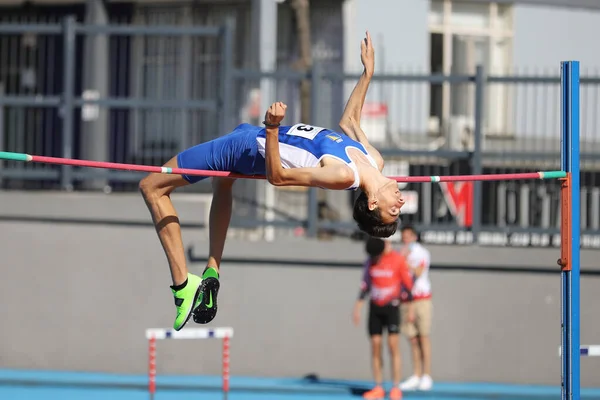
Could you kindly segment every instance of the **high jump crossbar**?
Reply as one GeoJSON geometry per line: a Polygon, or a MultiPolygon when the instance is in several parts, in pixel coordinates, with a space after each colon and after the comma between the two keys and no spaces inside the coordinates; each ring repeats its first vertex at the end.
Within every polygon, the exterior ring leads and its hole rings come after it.
{"type": "MultiPolygon", "coordinates": [[[[32,155],[23,153],[5,152],[0,151],[0,159],[15,161],[74,166],[140,172],[170,174],[176,174],[193,176],[216,177],[221,177],[241,179],[267,179],[262,175],[246,175],[238,174],[226,171],[220,171],[174,168],[161,166],[154,166],[107,162],[32,155]]],[[[536,179],[554,179],[566,177],[566,172],[562,171],[539,171],[535,172],[500,174],[462,175],[430,176],[393,176],[387,177],[398,182],[413,183],[442,182],[473,181],[490,181],[536,179]]]]}

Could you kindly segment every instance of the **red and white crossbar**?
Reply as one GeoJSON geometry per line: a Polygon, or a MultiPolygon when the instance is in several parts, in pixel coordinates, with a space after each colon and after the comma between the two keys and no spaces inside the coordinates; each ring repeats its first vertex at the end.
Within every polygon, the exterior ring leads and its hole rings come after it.
{"type": "MultiPolygon", "coordinates": [[[[152,166],[85,160],[63,158],[32,155],[21,153],[4,152],[0,151],[0,160],[5,160],[51,164],[86,167],[93,168],[108,169],[167,174],[174,174],[194,176],[235,178],[250,179],[265,179],[265,176],[259,175],[246,175],[238,174],[226,171],[216,171],[174,168],[161,166],[152,166]]],[[[536,172],[497,174],[465,175],[443,176],[389,176],[388,178],[401,182],[408,183],[447,182],[484,181],[519,180],[542,179],[556,179],[566,177],[566,171],[538,171],[536,172]]]]}
{"type": "Polygon", "coordinates": [[[150,397],[152,400],[156,391],[156,341],[168,339],[222,339],[222,372],[223,382],[222,387],[225,398],[229,391],[229,386],[230,370],[229,366],[230,360],[230,340],[233,336],[234,329],[230,327],[219,327],[217,328],[190,328],[178,331],[172,329],[154,328],[146,330],[146,337],[149,343],[149,379],[148,386],[150,397]]]}

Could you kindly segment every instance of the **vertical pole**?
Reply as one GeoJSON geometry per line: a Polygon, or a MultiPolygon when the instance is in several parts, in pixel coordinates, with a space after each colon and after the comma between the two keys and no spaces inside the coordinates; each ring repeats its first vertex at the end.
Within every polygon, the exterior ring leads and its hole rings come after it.
{"type": "MultiPolygon", "coordinates": [[[[83,88],[82,95],[83,99],[105,98],[109,96],[110,80],[109,82],[110,36],[103,34],[86,34],[81,36],[84,44],[82,61],[83,71],[83,88]]],[[[82,133],[79,149],[81,158],[95,160],[110,161],[110,131],[109,126],[110,108],[92,104],[87,104],[82,107],[81,129],[82,133]]],[[[107,8],[102,0],[86,0],[85,24],[100,26],[106,26],[109,22],[107,8]]],[[[86,189],[110,191],[109,181],[106,177],[102,177],[102,171],[92,170],[85,171],[89,178],[82,182],[82,187],[86,189]]]]}
{"type": "Polygon", "coordinates": [[[269,224],[275,220],[276,192],[275,187],[267,182],[263,182],[265,188],[264,199],[265,210],[264,215],[264,220],[266,224],[264,228],[264,240],[267,242],[273,242],[276,236],[275,231],[275,227],[269,224]]]}
{"type": "MultiPolygon", "coordinates": [[[[74,102],[75,62],[75,42],[76,38],[75,27],[76,22],[74,16],[67,16],[63,21],[63,87],[62,110],[62,139],[63,145],[62,158],[73,158],[73,142],[74,102]]],[[[72,191],[72,167],[65,165],[61,167],[61,187],[65,190],[72,191]]]]}
{"type": "Polygon", "coordinates": [[[575,61],[561,62],[561,169],[567,172],[566,188],[562,199],[564,211],[569,206],[568,216],[561,218],[561,234],[564,238],[561,242],[562,255],[567,257],[560,260],[562,268],[561,272],[562,294],[561,304],[562,346],[561,358],[562,364],[562,400],[579,400],[580,396],[580,259],[580,203],[579,128],[580,124],[579,95],[579,62],[575,61]],[[565,252],[564,245],[570,250],[565,252]]]}
{"type": "MultiPolygon", "coordinates": [[[[311,187],[308,192],[307,226],[307,236],[313,238],[317,236],[318,228],[318,197],[317,188],[311,187]]],[[[318,124],[318,112],[319,108],[318,99],[318,89],[321,78],[321,73],[319,61],[314,61],[311,70],[311,106],[310,115],[312,124],[318,124]]]]}
{"type": "Polygon", "coordinates": [[[149,340],[149,367],[148,371],[149,375],[149,394],[150,400],[154,399],[156,388],[156,339],[153,335],[149,340]]]}
{"type": "MultiPolygon", "coordinates": [[[[192,63],[193,43],[197,36],[184,35],[180,37],[181,49],[179,71],[181,79],[181,98],[185,101],[189,101],[191,96],[192,89],[192,77],[193,71],[192,63]]],[[[191,145],[190,128],[189,130],[191,116],[194,114],[194,110],[182,108],[179,113],[178,118],[180,118],[179,146],[178,147],[179,151],[182,151],[191,145]]],[[[183,24],[191,24],[192,19],[191,4],[186,4],[184,9],[183,24]]]]}
{"type": "MultiPolygon", "coordinates": [[[[475,99],[474,122],[474,147],[472,159],[471,174],[479,175],[483,173],[482,168],[483,114],[483,109],[485,104],[484,97],[484,86],[486,82],[483,66],[479,65],[476,67],[475,84],[475,99]]],[[[481,201],[482,197],[482,181],[475,181],[473,189],[472,227],[471,226],[474,243],[478,243],[478,234],[481,228],[482,205],[481,201]]]]}
{"type": "Polygon", "coordinates": [[[222,38],[222,44],[221,63],[222,61],[221,78],[220,108],[221,114],[219,120],[219,135],[223,135],[231,128],[230,123],[232,104],[232,93],[234,58],[234,38],[235,20],[229,16],[225,21],[222,38]]]}
{"type": "MultiPolygon", "coordinates": [[[[278,3],[271,0],[253,0],[253,30],[257,34],[253,36],[251,53],[257,58],[251,65],[261,72],[277,71],[277,23],[260,23],[264,21],[278,21],[278,3]]],[[[264,202],[264,213],[263,217],[265,224],[263,232],[264,241],[270,242],[276,239],[276,228],[271,224],[276,218],[275,212],[277,204],[278,190],[265,180],[251,184],[257,188],[255,196],[258,203],[264,202]]],[[[265,112],[275,98],[277,83],[277,79],[264,76],[255,82],[249,79],[243,83],[243,87],[253,87],[257,84],[258,99],[260,114],[255,118],[261,118],[256,122],[260,125],[265,112]]]]}
{"type": "Polygon", "coordinates": [[[223,396],[225,400],[227,400],[229,389],[229,376],[230,372],[229,365],[229,357],[230,353],[229,349],[230,345],[229,340],[230,340],[228,336],[223,337],[223,352],[222,356],[223,370],[223,396]]]}
{"type": "MultiPolygon", "coordinates": [[[[5,142],[4,117],[4,111],[5,107],[3,103],[0,107],[0,151],[4,150],[5,142]]],[[[2,174],[4,166],[5,161],[3,159],[0,163],[0,189],[2,189],[3,183],[3,174],[2,174]]],[[[4,84],[0,81],[0,97],[3,97],[5,93],[4,88],[4,84]]]]}

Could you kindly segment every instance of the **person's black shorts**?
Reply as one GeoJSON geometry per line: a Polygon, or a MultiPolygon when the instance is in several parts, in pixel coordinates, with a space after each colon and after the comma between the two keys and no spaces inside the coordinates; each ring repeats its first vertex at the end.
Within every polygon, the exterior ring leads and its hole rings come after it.
{"type": "Polygon", "coordinates": [[[370,303],[368,322],[368,331],[370,336],[377,335],[382,335],[384,326],[388,333],[389,334],[398,334],[400,330],[400,310],[398,305],[389,304],[384,306],[380,306],[370,303]]]}

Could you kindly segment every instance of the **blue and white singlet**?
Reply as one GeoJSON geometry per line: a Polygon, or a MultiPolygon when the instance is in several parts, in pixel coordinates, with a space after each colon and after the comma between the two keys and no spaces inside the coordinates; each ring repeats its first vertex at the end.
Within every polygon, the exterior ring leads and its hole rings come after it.
{"type": "MultiPolygon", "coordinates": [[[[208,142],[194,146],[178,154],[177,159],[179,168],[192,169],[226,171],[247,175],[266,175],[265,157],[266,133],[264,128],[244,123],[240,125],[230,133],[208,142]]],[[[354,183],[346,189],[355,189],[359,187],[360,181],[356,165],[347,153],[350,148],[356,148],[364,154],[373,166],[377,169],[377,164],[362,144],[352,139],[347,136],[325,128],[304,124],[298,124],[291,126],[279,126],[279,145],[281,164],[285,168],[317,167],[324,157],[331,157],[342,161],[353,170],[355,178],[354,183]]],[[[184,175],[185,180],[194,183],[206,178],[202,177],[184,175]]]]}

